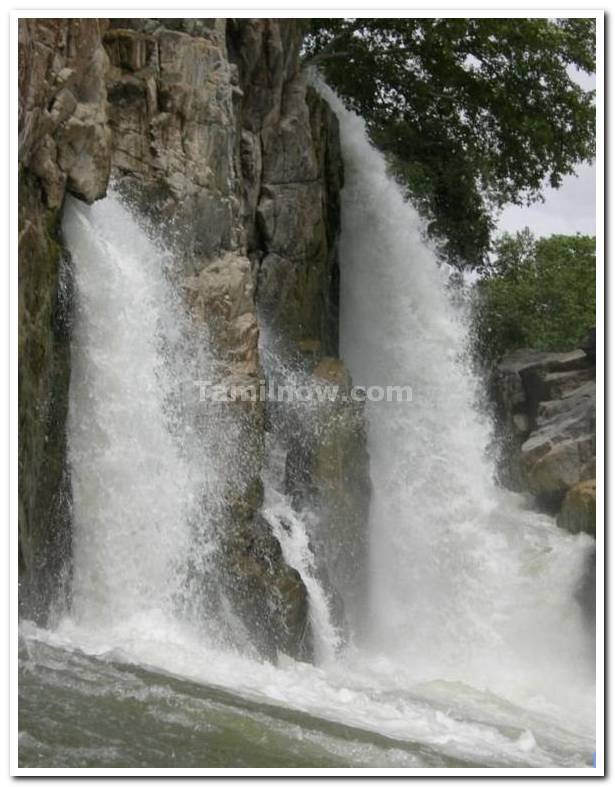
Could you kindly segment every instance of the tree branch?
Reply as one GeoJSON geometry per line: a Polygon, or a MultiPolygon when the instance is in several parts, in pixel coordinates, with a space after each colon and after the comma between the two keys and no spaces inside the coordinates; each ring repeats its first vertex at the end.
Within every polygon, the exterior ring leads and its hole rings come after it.
{"type": "Polygon", "coordinates": [[[349,52],[321,52],[307,59],[301,61],[301,67],[304,68],[317,65],[322,62],[335,59],[347,58],[351,56],[349,52]]]}

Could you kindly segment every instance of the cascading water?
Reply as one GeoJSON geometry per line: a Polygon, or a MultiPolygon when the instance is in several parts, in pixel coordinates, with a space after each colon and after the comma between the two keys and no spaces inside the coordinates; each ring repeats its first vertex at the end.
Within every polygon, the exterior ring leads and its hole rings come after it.
{"type": "MultiPolygon", "coordinates": [[[[286,562],[300,573],[308,593],[309,619],[313,641],[315,662],[319,665],[330,665],[342,646],[341,635],[332,621],[331,602],[318,576],[318,565],[310,541],[310,536],[319,527],[319,514],[310,510],[297,511],[283,486],[286,477],[287,443],[297,430],[298,424],[313,421],[314,414],[309,412],[315,405],[308,405],[307,412],[289,402],[277,405],[269,415],[273,422],[266,437],[266,458],[264,478],[265,494],[263,512],[281,546],[286,562]]],[[[300,363],[294,363],[288,359],[283,343],[267,325],[266,319],[262,318],[260,347],[263,366],[268,385],[297,386],[309,387],[313,382],[300,363]]]]}
{"type": "Polygon", "coordinates": [[[463,310],[453,307],[446,288],[446,273],[421,235],[421,221],[387,171],[383,156],[370,145],[362,119],[344,109],[339,100],[324,88],[340,119],[345,165],[345,185],[342,195],[341,279],[341,352],[358,386],[412,386],[412,403],[382,402],[368,404],[369,449],[374,492],[371,515],[371,638],[386,655],[416,677],[464,679],[472,685],[500,690],[526,702],[536,695],[561,701],[564,687],[574,686],[570,703],[576,714],[583,707],[593,715],[593,638],[577,598],[592,556],[593,540],[585,536],[572,536],[556,528],[552,519],[526,510],[521,497],[497,488],[487,450],[491,425],[477,407],[478,387],[465,356],[468,342],[463,310]]]}
{"type": "Polygon", "coordinates": [[[281,486],[283,447],[271,433],[264,513],[277,534],[288,562],[301,572],[310,593],[311,618],[316,638],[316,666],[283,659],[275,666],[257,659],[238,637],[219,636],[221,628],[236,629],[232,609],[222,603],[214,620],[200,600],[213,546],[209,524],[219,503],[222,465],[215,457],[219,426],[195,421],[177,402],[177,385],[190,388],[210,361],[205,337],[195,337],[167,271],[169,259],[113,195],[90,208],[70,203],[63,228],[73,258],[77,303],[73,337],[69,440],[74,502],[73,588],[71,614],[52,632],[23,625],[21,758],[26,762],[52,765],[361,767],[589,765],[593,747],[593,634],[575,598],[591,549],[591,539],[558,531],[552,520],[524,509],[520,498],[496,487],[485,451],[490,425],[475,406],[477,385],[463,360],[466,336],[463,317],[448,301],[445,275],[421,237],[420,221],[387,174],[383,157],[370,146],[362,122],[322,88],[339,116],[346,171],[342,206],[341,351],[357,385],[411,385],[412,403],[374,402],[367,405],[372,483],[369,618],[354,646],[341,649],[308,535],[315,523],[293,508],[281,486]],[[34,698],[43,691],[48,701],[43,714],[34,698]]]}
{"type": "Polygon", "coordinates": [[[207,532],[203,499],[211,495],[213,467],[204,457],[204,438],[196,439],[181,407],[184,393],[193,384],[193,368],[209,362],[201,336],[187,342],[188,325],[168,276],[169,254],[152,240],[117,197],[112,196],[89,208],[72,199],[65,212],[64,231],[73,258],[76,298],[71,359],[71,387],[68,427],[73,500],[73,565],[72,618],[85,627],[153,625],[152,616],[171,619],[185,609],[188,565],[195,540],[199,539],[202,552],[206,553],[207,532]],[[198,522],[204,532],[194,532],[198,522]]]}
{"type": "Polygon", "coordinates": [[[318,665],[325,665],[331,663],[341,645],[340,636],[332,622],[328,598],[318,578],[313,552],[310,547],[305,517],[294,510],[287,496],[272,486],[266,486],[263,513],[271,525],[274,533],[281,545],[284,556],[288,564],[299,572],[306,586],[310,611],[309,618],[314,642],[315,660],[318,665]]]}

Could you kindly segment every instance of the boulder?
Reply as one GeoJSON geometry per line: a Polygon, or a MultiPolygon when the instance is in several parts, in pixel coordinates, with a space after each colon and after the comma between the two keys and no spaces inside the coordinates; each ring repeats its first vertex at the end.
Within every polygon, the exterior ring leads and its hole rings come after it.
{"type": "Polygon", "coordinates": [[[541,403],[536,421],[537,427],[521,447],[521,461],[529,488],[546,506],[558,507],[568,489],[580,482],[595,477],[595,381],[590,381],[564,394],[562,398],[541,403]]]}
{"type": "Polygon", "coordinates": [[[535,450],[529,451],[528,444],[534,444],[534,437],[523,446],[523,460],[526,472],[529,490],[534,493],[541,503],[550,508],[557,508],[567,491],[578,483],[595,475],[595,437],[589,434],[579,438],[560,441],[553,444],[547,442],[539,444],[535,450]]]}
{"type": "Polygon", "coordinates": [[[253,281],[250,260],[238,254],[227,252],[204,267],[197,276],[186,277],[183,282],[187,302],[195,318],[200,322],[207,325],[209,335],[221,360],[234,363],[241,362],[257,377],[259,369],[258,352],[258,327],[255,314],[253,281]]]}

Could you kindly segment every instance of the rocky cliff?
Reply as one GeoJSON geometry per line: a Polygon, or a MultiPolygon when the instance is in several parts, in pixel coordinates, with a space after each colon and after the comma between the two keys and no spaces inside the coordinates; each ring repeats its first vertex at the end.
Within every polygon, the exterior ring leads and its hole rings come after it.
{"type": "MultiPolygon", "coordinates": [[[[309,373],[337,357],[338,266],[336,248],[342,168],[336,117],[308,84],[298,62],[302,36],[299,21],[199,19],[47,19],[20,22],[20,239],[19,262],[20,322],[19,388],[20,468],[20,602],[24,613],[43,621],[64,566],[70,566],[70,473],[65,460],[65,424],[69,376],[70,269],[58,230],[66,193],[90,202],[103,196],[110,184],[165,233],[178,261],[175,275],[194,320],[208,331],[216,357],[216,382],[256,384],[263,374],[259,335],[263,325],[286,342],[309,373]]],[[[298,574],[284,562],[279,545],[261,513],[265,432],[270,421],[263,401],[238,404],[231,417],[238,436],[218,527],[221,581],[263,653],[273,655],[276,650],[308,657],[311,649],[305,588],[298,574]]],[[[330,481],[328,512],[348,496],[350,483],[366,488],[365,444],[360,413],[343,411],[335,422],[349,434],[339,449],[338,466],[363,468],[352,473],[340,471],[330,481]]],[[[344,514],[362,541],[367,508],[345,505],[344,514]]],[[[311,474],[323,473],[323,462],[313,461],[311,474]]]]}
{"type": "Polygon", "coordinates": [[[67,191],[91,202],[105,193],[110,170],[111,134],[107,124],[106,79],[108,59],[101,40],[107,24],[100,20],[32,19],[19,21],[19,269],[19,416],[19,528],[20,608],[38,620],[45,620],[50,601],[62,580],[70,548],[70,485],[65,466],[65,426],[69,379],[70,273],[59,235],[62,206],[67,191]]]}
{"type": "Polygon", "coordinates": [[[553,353],[528,350],[519,350],[503,358],[498,365],[493,376],[493,388],[504,445],[501,467],[503,480],[511,487],[532,493],[541,507],[557,515],[558,524],[574,532],[585,531],[595,536],[596,522],[596,444],[595,423],[596,395],[595,342],[587,341],[584,348],[565,353],[553,353]]]}

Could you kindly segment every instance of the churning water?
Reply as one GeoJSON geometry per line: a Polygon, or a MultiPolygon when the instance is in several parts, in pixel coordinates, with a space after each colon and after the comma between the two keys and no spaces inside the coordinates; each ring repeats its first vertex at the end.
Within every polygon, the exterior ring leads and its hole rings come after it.
{"type": "Polygon", "coordinates": [[[559,531],[552,520],[525,509],[520,498],[497,487],[486,452],[490,425],[477,406],[478,387],[464,359],[466,331],[462,312],[450,305],[444,274],[421,235],[420,220],[387,174],[383,157],[369,145],[363,123],[326,92],[340,119],[346,171],[341,246],[341,352],[357,385],[412,385],[413,402],[367,404],[373,497],[370,518],[369,601],[360,637],[346,650],[341,646],[309,542],[305,515],[296,513],[279,487],[280,447],[271,445],[264,511],[280,540],[287,561],[301,572],[310,593],[310,613],[316,640],[315,665],[282,658],[276,666],[260,660],[238,634],[232,611],[219,603],[208,622],[195,598],[215,550],[211,529],[222,485],[216,422],[199,425],[176,391],[188,389],[212,362],[206,335],[194,335],[172,281],[170,258],[114,195],[90,207],[70,203],[63,227],[73,261],[76,292],[69,426],[74,528],[72,592],[69,612],[49,631],[22,623],[20,654],[20,764],[35,767],[307,767],[590,766],[594,747],[594,632],[577,599],[592,551],[592,539],[559,531]]]}

